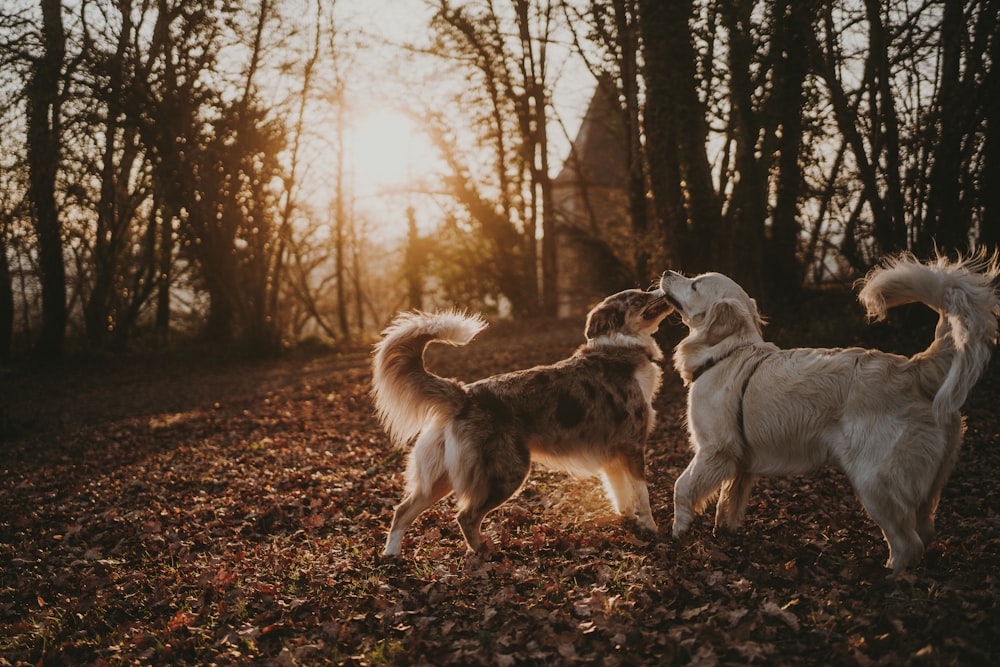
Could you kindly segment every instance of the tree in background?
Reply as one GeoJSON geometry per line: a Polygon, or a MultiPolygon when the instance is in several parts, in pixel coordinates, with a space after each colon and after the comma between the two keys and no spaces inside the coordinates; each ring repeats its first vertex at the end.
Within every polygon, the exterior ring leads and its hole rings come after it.
{"type": "MultiPolygon", "coordinates": [[[[439,112],[426,119],[436,142],[452,169],[448,190],[476,231],[488,240],[488,244],[469,243],[487,254],[482,265],[496,272],[489,281],[510,301],[514,314],[554,313],[557,266],[551,215],[551,187],[548,132],[550,109],[548,47],[554,29],[555,7],[552,1],[512,0],[498,7],[491,1],[457,3],[439,0],[432,23],[436,39],[433,52],[460,76],[471,76],[476,85],[458,92],[457,110],[472,112],[479,142],[473,151],[462,153],[449,128],[453,121],[439,112]],[[489,160],[491,171],[473,168],[478,158],[489,160]],[[537,239],[541,230],[541,263],[538,259],[537,239]]],[[[461,227],[449,226],[451,234],[461,227]]]]}
{"type": "Polygon", "coordinates": [[[27,107],[26,150],[30,197],[37,240],[42,293],[42,323],[36,351],[39,357],[53,359],[62,356],[67,319],[66,292],[66,273],[63,254],[62,232],[57,201],[57,176],[61,161],[62,142],[63,70],[66,53],[66,39],[62,18],[62,3],[58,0],[40,0],[42,22],[39,28],[37,53],[31,56],[31,69],[24,93],[27,107]]]}
{"type": "MultiPolygon", "coordinates": [[[[729,0],[661,3],[637,0],[642,46],[643,117],[650,192],[671,265],[693,271],[711,268],[731,273],[753,290],[778,299],[793,295],[806,277],[817,281],[833,273],[865,272],[879,257],[908,248],[926,255],[935,245],[942,250],[962,250],[980,240],[988,242],[983,171],[991,141],[989,84],[996,77],[989,51],[996,48],[998,3],[992,0],[945,3],[866,3],[729,0]]],[[[613,10],[621,0],[594,2],[613,10]]]]}
{"type": "MultiPolygon", "coordinates": [[[[1000,65],[1000,39],[996,38],[996,27],[985,51],[992,66],[983,75],[983,81],[979,92],[983,107],[984,122],[986,130],[982,143],[982,169],[976,180],[976,198],[982,212],[978,230],[981,242],[989,247],[1000,248],[1000,188],[995,187],[1000,181],[1000,133],[995,129],[1000,127],[1000,65]]],[[[998,3],[993,2],[988,5],[994,8],[994,18],[1000,13],[996,8],[998,3]]]]}
{"type": "Polygon", "coordinates": [[[584,61],[596,81],[610,81],[621,114],[627,169],[625,238],[599,239],[640,285],[664,268],[729,272],[765,301],[781,302],[809,283],[851,279],[890,252],[952,250],[1000,242],[997,199],[1000,0],[877,3],[818,0],[435,0],[429,3],[427,43],[377,43],[342,32],[333,9],[366,7],[351,0],[259,0],[251,5],[224,0],[93,0],[68,6],[53,0],[20,0],[0,7],[0,110],[3,177],[0,184],[0,347],[34,347],[42,358],[57,358],[68,334],[93,349],[120,348],[145,335],[165,343],[172,331],[187,329],[224,343],[272,351],[288,336],[354,337],[410,302],[451,301],[524,316],[552,313],[558,271],[550,175],[559,86],[570,62],[584,61]],[[431,227],[409,236],[420,241],[423,295],[407,294],[400,266],[413,273],[415,259],[377,233],[382,222],[357,213],[346,151],[358,82],[383,84],[355,59],[367,48],[419,55],[422,68],[396,72],[395,103],[422,118],[443,159],[446,174],[418,193],[437,208],[416,215],[431,227]]]}
{"type": "MultiPolygon", "coordinates": [[[[615,255],[616,265],[630,273],[626,285],[642,284],[648,281],[651,263],[663,265],[666,254],[661,241],[664,237],[662,231],[651,226],[651,202],[648,195],[650,184],[642,125],[642,80],[640,75],[641,45],[638,21],[638,3],[634,0],[614,0],[610,3],[596,2],[577,8],[564,3],[563,8],[575,45],[596,83],[595,100],[613,95],[613,104],[620,107],[622,153],[625,157],[628,229],[627,239],[590,238],[588,242],[602,245],[615,255]],[[613,241],[627,250],[615,253],[608,243],[613,241]]],[[[572,167],[579,157],[571,152],[565,162],[572,167]]],[[[616,127],[608,131],[609,136],[616,135],[617,123],[609,120],[616,127]]],[[[580,188],[586,188],[585,179],[580,178],[580,188]]],[[[592,219],[592,227],[600,228],[598,221],[592,219]]],[[[583,193],[584,198],[590,199],[590,193],[583,193]]]]}
{"type": "MultiPolygon", "coordinates": [[[[279,59],[307,19],[282,17],[271,0],[246,9],[225,0],[158,0],[149,4],[125,0],[90,3],[75,14],[55,3],[42,3],[42,12],[25,5],[0,14],[0,59],[26,71],[28,84],[16,91],[5,81],[11,102],[6,116],[14,128],[23,123],[28,196],[38,248],[5,246],[4,261],[14,252],[41,277],[43,325],[38,344],[40,356],[54,357],[65,333],[67,313],[77,313],[90,348],[124,347],[140,328],[155,331],[160,342],[166,342],[174,311],[205,306],[198,328],[211,340],[243,343],[254,349],[275,349],[282,337],[280,294],[286,283],[285,258],[291,245],[301,173],[298,154],[319,46],[321,16],[314,18],[312,54],[288,104],[261,101],[257,78],[288,66],[279,59]],[[62,325],[58,324],[58,304],[63,304],[62,325]],[[73,17],[67,29],[61,21],[73,17]]],[[[3,225],[7,237],[17,236],[23,218],[15,206],[3,225]]],[[[17,198],[15,178],[4,183],[5,194],[17,198]]],[[[21,272],[22,285],[32,280],[21,272]]],[[[21,326],[27,332],[31,316],[21,326]]]]}
{"type": "Polygon", "coordinates": [[[4,200],[0,205],[0,364],[5,366],[10,363],[14,330],[15,313],[14,309],[13,282],[8,258],[7,241],[10,231],[10,216],[7,211],[8,203],[4,200]]]}

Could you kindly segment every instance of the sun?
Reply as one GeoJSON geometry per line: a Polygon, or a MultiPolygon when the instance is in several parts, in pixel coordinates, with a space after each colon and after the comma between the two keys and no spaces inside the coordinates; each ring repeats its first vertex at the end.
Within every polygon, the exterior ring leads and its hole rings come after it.
{"type": "Polygon", "coordinates": [[[413,119],[401,112],[390,108],[380,108],[357,119],[349,138],[349,166],[354,184],[356,197],[376,196],[404,191],[416,187],[417,182],[439,167],[436,151],[430,140],[413,119]]]}

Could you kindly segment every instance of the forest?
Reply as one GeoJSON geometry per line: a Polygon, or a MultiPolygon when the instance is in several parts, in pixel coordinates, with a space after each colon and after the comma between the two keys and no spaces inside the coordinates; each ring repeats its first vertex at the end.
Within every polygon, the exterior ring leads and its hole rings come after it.
{"type": "Polygon", "coordinates": [[[664,269],[728,272],[767,304],[788,303],[802,288],[852,280],[888,254],[965,251],[998,243],[998,7],[996,0],[920,2],[545,0],[410,0],[393,12],[352,0],[157,0],[14,0],[0,12],[0,360],[55,359],[69,350],[111,351],[201,338],[266,354],[309,337],[340,341],[375,333],[401,307],[454,303],[513,317],[555,315],[558,270],[552,175],[574,157],[568,148],[582,111],[579,101],[601,81],[612,81],[620,109],[620,148],[628,164],[616,237],[591,239],[608,247],[599,269],[620,276],[621,287],[645,286],[664,269]],[[358,142],[365,117],[408,125],[373,149],[358,142]],[[405,160],[408,173],[373,187],[365,173],[396,171],[405,160]]]}
{"type": "Polygon", "coordinates": [[[745,287],[766,317],[765,338],[781,346],[866,347],[913,356],[935,338],[935,314],[919,305],[893,309],[885,322],[868,323],[855,297],[855,281],[890,255],[953,256],[1000,248],[1000,0],[3,0],[0,4],[0,667],[30,665],[736,665],[995,665],[1000,659],[1000,485],[1000,372],[995,358],[965,403],[965,440],[940,501],[937,535],[915,567],[890,577],[883,536],[837,470],[757,482],[740,532],[714,533],[710,508],[682,540],[670,537],[673,484],[690,460],[685,385],[668,360],[685,327],[672,315],[656,335],[666,357],[646,459],[651,510],[661,532],[639,534],[610,512],[600,484],[537,467],[515,497],[487,517],[483,529],[497,548],[492,559],[467,558],[451,498],[425,512],[406,535],[400,559],[378,558],[405,483],[406,453],[392,446],[372,407],[372,344],[397,311],[454,308],[484,313],[490,326],[465,348],[429,347],[425,362],[434,373],[467,381],[564,359],[584,341],[585,314],[562,310],[577,278],[599,278],[608,289],[648,288],[664,270],[725,272],[745,287]],[[591,134],[597,99],[611,100],[606,133],[591,134]],[[589,251],[587,263],[565,253],[567,237],[589,251]]]}

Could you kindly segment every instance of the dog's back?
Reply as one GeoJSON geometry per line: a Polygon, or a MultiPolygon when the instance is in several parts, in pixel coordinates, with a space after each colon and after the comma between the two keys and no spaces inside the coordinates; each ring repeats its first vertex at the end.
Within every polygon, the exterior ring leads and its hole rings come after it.
{"type": "Polygon", "coordinates": [[[468,402],[455,416],[456,429],[469,432],[469,438],[486,439],[491,431],[513,433],[515,441],[526,443],[533,459],[554,467],[584,476],[596,474],[607,457],[606,449],[611,442],[643,442],[656,419],[651,400],[659,386],[661,372],[642,349],[631,347],[595,347],[583,345],[572,356],[555,364],[489,377],[465,386],[468,402]]]}

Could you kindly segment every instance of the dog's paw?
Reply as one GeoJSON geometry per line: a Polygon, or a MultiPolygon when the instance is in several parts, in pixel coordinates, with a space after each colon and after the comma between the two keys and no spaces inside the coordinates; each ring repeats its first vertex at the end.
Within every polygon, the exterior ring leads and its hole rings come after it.
{"type": "Polygon", "coordinates": [[[380,553],[376,553],[374,560],[377,566],[397,566],[403,562],[402,557],[397,553],[388,553],[384,551],[380,553]]]}
{"type": "Polygon", "coordinates": [[[636,534],[643,537],[651,537],[655,536],[659,533],[659,529],[656,523],[652,519],[647,517],[634,516],[626,519],[627,526],[636,534]]]}
{"type": "Polygon", "coordinates": [[[720,523],[714,525],[713,530],[713,536],[720,538],[734,537],[739,534],[739,526],[732,526],[720,523]]]}
{"type": "Polygon", "coordinates": [[[490,563],[496,557],[497,553],[496,549],[489,542],[485,542],[479,549],[467,551],[463,568],[466,572],[475,571],[481,569],[490,563]]]}

